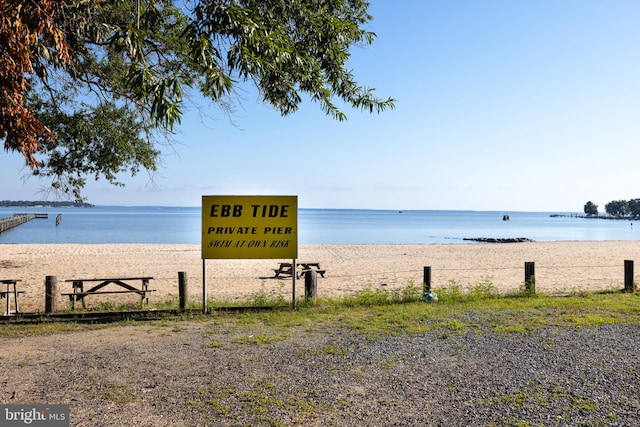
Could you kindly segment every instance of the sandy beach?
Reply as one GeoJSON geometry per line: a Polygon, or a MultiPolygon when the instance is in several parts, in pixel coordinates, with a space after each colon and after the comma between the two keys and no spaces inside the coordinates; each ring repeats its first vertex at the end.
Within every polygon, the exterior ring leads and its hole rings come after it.
{"type": "MultiPolygon", "coordinates": [[[[517,290],[524,282],[524,262],[535,262],[536,288],[540,293],[561,294],[582,290],[593,291],[624,288],[624,260],[640,260],[640,242],[608,241],[604,242],[534,242],[503,244],[353,245],[299,245],[299,261],[318,262],[326,272],[325,278],[318,278],[318,293],[320,297],[346,295],[367,287],[388,289],[403,288],[411,281],[422,284],[424,266],[431,266],[433,289],[447,287],[452,281],[464,288],[489,282],[502,292],[517,290]]],[[[16,244],[0,245],[0,279],[18,279],[19,290],[25,291],[20,300],[22,312],[44,311],[45,276],[56,276],[59,283],[59,292],[71,292],[71,279],[152,276],[150,288],[156,290],[150,297],[151,304],[178,294],[178,272],[187,272],[190,300],[201,302],[203,266],[199,245],[114,244],[16,244]]],[[[283,294],[290,300],[292,290],[291,279],[274,279],[274,270],[282,260],[206,260],[208,296],[216,300],[246,300],[261,290],[283,294]]],[[[110,301],[137,302],[137,295],[102,295],[110,301]]],[[[297,295],[304,293],[304,282],[298,280],[297,295]]],[[[65,309],[69,303],[60,297],[58,306],[65,309]]],[[[99,296],[86,300],[89,307],[99,296]]]]}

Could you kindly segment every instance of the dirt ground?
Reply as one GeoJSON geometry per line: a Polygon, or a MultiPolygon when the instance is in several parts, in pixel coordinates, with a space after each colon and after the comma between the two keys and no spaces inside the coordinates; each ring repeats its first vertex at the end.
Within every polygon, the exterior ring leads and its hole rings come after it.
{"type": "Polygon", "coordinates": [[[637,368],[637,344],[640,339],[640,326],[612,325],[593,328],[551,328],[528,334],[496,334],[482,328],[483,319],[464,319],[466,323],[479,325],[462,331],[447,330],[416,336],[366,336],[353,329],[309,324],[272,328],[268,324],[245,326],[240,318],[230,323],[222,316],[202,321],[155,321],[35,336],[4,338],[0,349],[1,403],[70,404],[70,426],[346,426],[420,425],[425,426],[597,425],[640,426],[640,374],[637,368]]]}

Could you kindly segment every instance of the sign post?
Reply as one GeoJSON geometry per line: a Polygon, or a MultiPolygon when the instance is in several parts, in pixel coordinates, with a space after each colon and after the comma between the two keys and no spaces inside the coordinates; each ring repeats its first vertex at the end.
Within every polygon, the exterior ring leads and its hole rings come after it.
{"type": "MultiPolygon", "coordinates": [[[[298,238],[297,221],[298,215],[297,196],[202,196],[202,229],[203,289],[203,309],[207,312],[206,301],[207,297],[206,278],[206,259],[293,259],[293,266],[298,256],[298,238]]],[[[293,304],[295,309],[295,270],[293,270],[294,299],[293,304]]]]}

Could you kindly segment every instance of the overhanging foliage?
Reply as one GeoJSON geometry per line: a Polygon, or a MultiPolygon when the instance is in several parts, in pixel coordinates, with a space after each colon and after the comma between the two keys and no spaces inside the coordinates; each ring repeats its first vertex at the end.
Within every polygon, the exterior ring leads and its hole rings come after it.
{"type": "Polygon", "coordinates": [[[80,198],[86,177],[105,178],[114,184],[120,184],[116,176],[125,170],[135,175],[140,169],[155,170],[160,152],[156,145],[168,137],[180,121],[188,94],[196,91],[225,108],[233,103],[234,88],[247,82],[256,85],[263,101],[287,115],[297,110],[305,94],[327,114],[337,120],[347,119],[337,101],[368,112],[379,112],[394,107],[394,99],[377,99],[373,89],[359,85],[347,65],[352,47],[374,42],[375,34],[363,28],[373,19],[367,12],[369,4],[363,0],[207,0],[194,1],[142,0],[6,0],[1,5],[0,34],[0,137],[5,140],[5,150],[21,152],[36,174],[52,178],[53,187],[80,198]]]}

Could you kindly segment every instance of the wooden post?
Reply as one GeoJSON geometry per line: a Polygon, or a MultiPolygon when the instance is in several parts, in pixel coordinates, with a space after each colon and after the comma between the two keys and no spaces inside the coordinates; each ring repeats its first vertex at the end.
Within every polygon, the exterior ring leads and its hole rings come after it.
{"type": "Polygon", "coordinates": [[[57,312],[58,281],[56,276],[46,276],[45,281],[45,314],[52,314],[57,312]]]}
{"type": "Polygon", "coordinates": [[[535,294],[535,262],[525,262],[525,290],[527,294],[531,295],[535,294]]]}
{"type": "Polygon", "coordinates": [[[423,294],[426,295],[431,291],[431,267],[429,266],[424,266],[423,271],[423,294]]]}
{"type": "Polygon", "coordinates": [[[634,260],[624,260],[624,292],[634,292],[634,260]]]}
{"type": "Polygon", "coordinates": [[[317,275],[316,271],[310,270],[305,273],[305,299],[315,299],[317,295],[317,275]]]}
{"type": "Polygon", "coordinates": [[[203,313],[207,313],[208,312],[207,301],[207,282],[206,259],[203,258],[203,262],[202,279],[203,280],[202,287],[202,297],[203,313]]]}
{"type": "Polygon", "coordinates": [[[179,308],[180,312],[184,312],[186,310],[187,296],[188,287],[187,272],[178,272],[179,288],[179,308]]]}
{"type": "Polygon", "coordinates": [[[295,310],[297,309],[296,296],[296,288],[297,268],[296,259],[292,259],[292,264],[291,262],[292,268],[292,309],[295,310]]]}

